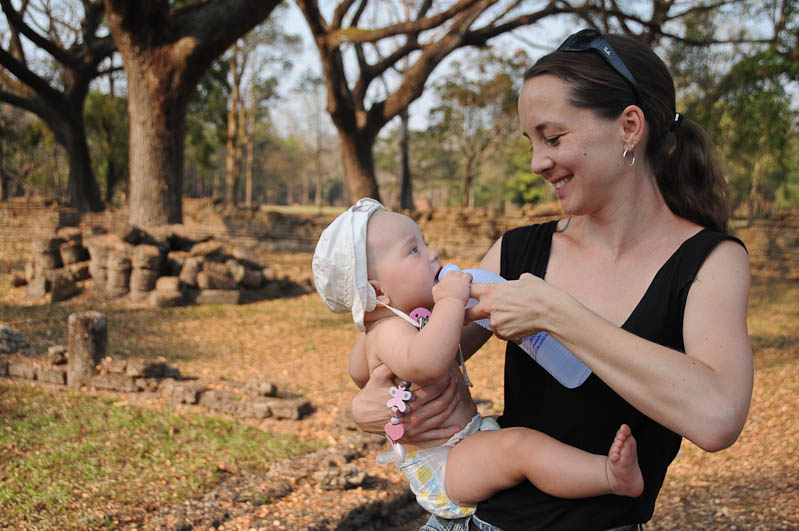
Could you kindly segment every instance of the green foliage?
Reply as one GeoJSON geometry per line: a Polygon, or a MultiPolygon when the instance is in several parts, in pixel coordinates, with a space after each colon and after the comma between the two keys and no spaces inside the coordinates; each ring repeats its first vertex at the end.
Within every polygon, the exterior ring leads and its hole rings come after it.
{"type": "MultiPolygon", "coordinates": [[[[477,205],[494,200],[501,196],[501,183],[504,179],[496,166],[503,166],[507,144],[518,129],[516,105],[527,57],[521,52],[508,58],[500,57],[490,53],[469,57],[468,64],[454,61],[451,74],[435,87],[438,103],[430,112],[430,124],[428,133],[438,147],[448,153],[448,157],[456,163],[448,167],[449,173],[462,179],[461,195],[469,188],[471,181],[482,184],[471,191],[477,205]]],[[[462,204],[471,203],[471,197],[465,197],[462,204]]]]}
{"type": "Polygon", "coordinates": [[[57,142],[53,133],[41,120],[29,113],[3,105],[0,109],[0,131],[3,135],[0,144],[0,172],[9,189],[10,195],[16,195],[24,193],[35,193],[66,200],[69,166],[65,151],[57,142]]]}
{"type": "MultiPolygon", "coordinates": [[[[122,183],[127,183],[129,179],[128,170],[128,128],[127,99],[122,97],[93,91],[88,94],[85,106],[84,115],[87,136],[92,162],[98,181],[106,187],[111,186],[115,188],[122,183]]],[[[107,196],[112,197],[113,188],[107,196]]]]}
{"type": "MultiPolygon", "coordinates": [[[[788,43],[796,41],[797,12],[795,7],[786,11],[786,24],[775,42],[765,45],[714,47],[701,47],[672,43],[667,53],[680,98],[677,109],[705,127],[718,146],[723,158],[734,204],[740,205],[751,199],[781,206],[791,205],[795,194],[795,176],[799,169],[797,158],[793,154],[799,129],[799,116],[792,102],[796,88],[785,89],[799,78],[799,59],[788,43]]],[[[697,40],[713,38],[724,20],[706,11],[686,20],[686,35],[697,40]]],[[[766,6],[736,6],[749,9],[749,13],[736,11],[738,16],[756,17],[766,6]]]]}

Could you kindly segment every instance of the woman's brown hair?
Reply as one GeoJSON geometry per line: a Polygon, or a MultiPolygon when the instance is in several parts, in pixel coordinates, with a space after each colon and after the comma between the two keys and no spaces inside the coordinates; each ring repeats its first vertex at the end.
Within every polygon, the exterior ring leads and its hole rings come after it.
{"type": "Polygon", "coordinates": [[[600,117],[615,120],[629,104],[636,104],[642,109],[648,126],[648,136],[645,157],[654,171],[659,189],[671,211],[702,226],[721,232],[729,233],[728,224],[731,212],[728,187],[723,175],[717,152],[709,136],[699,124],[687,119],[676,121],[675,92],[673,80],[664,62],[647,46],[633,38],[608,34],[607,40],[636,79],[638,86],[638,95],[629,83],[592,50],[581,53],[555,51],[540,58],[525,74],[525,80],[544,74],[552,74],[570,84],[570,104],[591,109],[600,117]]]}

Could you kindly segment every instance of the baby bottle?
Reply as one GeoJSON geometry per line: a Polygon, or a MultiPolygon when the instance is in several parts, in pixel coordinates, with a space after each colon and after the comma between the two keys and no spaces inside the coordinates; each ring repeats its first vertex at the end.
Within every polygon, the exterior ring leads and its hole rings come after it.
{"type": "MultiPolygon", "coordinates": [[[[588,377],[592,371],[580,360],[555,338],[546,332],[540,332],[524,338],[519,346],[535,361],[547,371],[559,382],[567,388],[574,388],[580,386],[588,377]]],[[[471,274],[474,283],[484,283],[505,282],[504,278],[490,271],[479,269],[465,269],[464,272],[471,274]]],[[[448,264],[442,268],[439,274],[439,280],[449,271],[460,270],[459,266],[448,264]]],[[[490,331],[490,319],[482,319],[474,322],[490,331]]],[[[477,303],[476,299],[470,299],[467,308],[477,303]]]]}

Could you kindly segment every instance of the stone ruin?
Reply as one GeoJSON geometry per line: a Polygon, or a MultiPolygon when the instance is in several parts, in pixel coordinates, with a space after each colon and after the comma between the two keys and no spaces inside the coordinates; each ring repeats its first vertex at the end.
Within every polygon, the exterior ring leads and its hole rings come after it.
{"type": "Polygon", "coordinates": [[[183,376],[177,367],[169,364],[164,358],[150,359],[131,358],[116,359],[106,356],[107,338],[107,318],[94,310],[70,314],[68,321],[67,345],[52,345],[44,355],[27,352],[30,347],[24,339],[6,325],[0,324],[0,377],[78,389],[86,387],[107,391],[127,393],[149,392],[160,396],[172,404],[197,405],[222,413],[243,418],[263,419],[268,418],[299,420],[313,411],[309,399],[291,393],[279,392],[274,384],[256,378],[246,382],[203,380],[183,376]]]}
{"type": "Polygon", "coordinates": [[[24,277],[18,274],[12,280],[13,287],[26,285],[26,295],[34,301],[49,297],[49,303],[67,299],[79,292],[78,282],[92,278],[94,290],[110,299],[126,299],[136,302],[148,302],[151,306],[160,308],[188,304],[239,304],[247,294],[260,290],[261,295],[270,298],[295,290],[296,286],[286,278],[278,279],[274,270],[260,264],[244,250],[210,239],[197,241],[181,235],[176,231],[161,227],[146,231],[133,226],[127,226],[118,232],[84,235],[79,227],[62,227],[52,236],[33,240],[30,260],[26,263],[24,277]]]}

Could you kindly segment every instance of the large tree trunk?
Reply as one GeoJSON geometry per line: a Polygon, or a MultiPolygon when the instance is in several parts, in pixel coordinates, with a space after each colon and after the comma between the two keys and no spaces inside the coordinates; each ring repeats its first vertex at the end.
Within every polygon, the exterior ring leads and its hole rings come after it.
{"type": "Polygon", "coordinates": [[[181,199],[184,153],[186,101],[182,95],[176,94],[169,85],[171,76],[164,72],[165,68],[151,58],[147,61],[137,62],[135,67],[130,60],[126,66],[128,82],[128,109],[130,128],[130,223],[141,226],[182,223],[181,199]]]}
{"type": "Polygon", "coordinates": [[[348,188],[348,196],[352,205],[363,197],[369,197],[380,200],[379,192],[374,171],[373,145],[374,137],[363,135],[338,128],[341,141],[342,157],[348,188]]]}
{"type": "Polygon", "coordinates": [[[94,212],[102,210],[102,206],[98,185],[92,170],[91,163],[86,136],[82,119],[71,122],[66,132],[65,145],[68,155],[70,169],[68,186],[69,190],[70,204],[81,212],[94,212]]]}
{"type": "Polygon", "coordinates": [[[268,17],[280,0],[210,0],[177,3],[158,1],[105,0],[108,25],[123,59],[129,88],[130,143],[130,222],[139,225],[178,223],[182,221],[181,203],[184,154],[185,118],[188,98],[211,63],[239,38],[268,17]]]}

